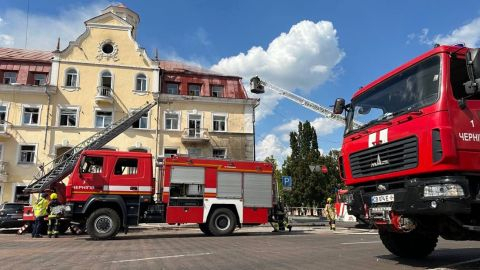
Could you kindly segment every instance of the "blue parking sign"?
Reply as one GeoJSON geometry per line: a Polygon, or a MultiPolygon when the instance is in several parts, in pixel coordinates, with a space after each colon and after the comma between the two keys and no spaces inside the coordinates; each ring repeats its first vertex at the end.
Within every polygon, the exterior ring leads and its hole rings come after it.
{"type": "Polygon", "coordinates": [[[291,176],[282,176],[282,185],[284,190],[291,190],[292,186],[292,180],[291,176]]]}

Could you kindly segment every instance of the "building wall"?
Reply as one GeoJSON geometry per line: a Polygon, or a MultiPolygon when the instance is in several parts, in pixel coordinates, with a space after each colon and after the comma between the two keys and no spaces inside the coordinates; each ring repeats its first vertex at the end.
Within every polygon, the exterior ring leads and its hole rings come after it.
{"type": "Polygon", "coordinates": [[[178,149],[178,154],[188,154],[190,149],[198,149],[196,154],[206,157],[211,157],[214,149],[225,149],[227,159],[253,159],[253,131],[252,126],[253,108],[258,101],[248,98],[239,77],[225,76],[199,70],[193,71],[180,63],[171,62],[163,65],[149,58],[136,42],[132,30],[137,28],[109,12],[86,21],[86,31],[62,51],[53,52],[53,61],[46,64],[44,56],[41,60],[17,61],[15,59],[2,62],[0,49],[0,75],[9,68],[19,71],[18,81],[20,85],[0,85],[0,104],[8,107],[6,131],[0,133],[0,177],[0,202],[14,201],[14,190],[16,185],[27,185],[44,164],[49,163],[66,149],[74,146],[102,129],[95,127],[95,110],[112,111],[114,120],[118,120],[131,110],[159,98],[160,104],[149,112],[147,129],[130,128],[107,144],[106,148],[124,151],[143,149],[155,155],[157,145],[161,157],[165,148],[178,149]],[[191,140],[184,129],[188,127],[188,113],[198,113],[202,115],[202,129],[205,129],[208,139],[200,141],[191,140]],[[112,83],[113,95],[111,99],[99,98],[97,89],[100,84],[101,73],[107,70],[112,74],[112,83]],[[78,108],[76,125],[71,127],[61,127],[59,121],[61,108],[78,108]],[[38,106],[40,115],[38,125],[23,125],[24,106],[38,106]],[[19,164],[20,145],[35,145],[35,161],[29,164],[19,164]],[[165,129],[165,112],[177,111],[181,114],[179,130],[173,131],[165,129]],[[31,71],[48,73],[49,86],[38,87],[30,86],[29,75],[31,71]],[[213,132],[213,114],[225,115],[227,129],[223,132],[213,132]],[[159,89],[164,89],[167,82],[179,82],[181,91],[178,96],[159,93],[159,89]],[[144,74],[147,79],[147,91],[143,92],[134,91],[137,74],[144,74]],[[77,83],[74,88],[66,86],[66,72],[69,68],[77,71],[77,83]],[[201,96],[197,97],[188,96],[188,87],[189,83],[202,84],[201,96]],[[210,97],[210,89],[211,85],[223,85],[225,90],[223,97],[210,97]],[[104,43],[114,44],[114,54],[106,55],[101,52],[104,43]],[[6,164],[6,173],[2,173],[2,164],[6,164]]]}

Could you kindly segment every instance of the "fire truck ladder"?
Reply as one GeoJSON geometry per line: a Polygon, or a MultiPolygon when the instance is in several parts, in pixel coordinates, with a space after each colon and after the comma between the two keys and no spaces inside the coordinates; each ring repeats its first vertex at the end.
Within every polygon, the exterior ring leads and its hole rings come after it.
{"type": "Polygon", "coordinates": [[[49,163],[40,167],[40,170],[29,185],[25,188],[24,192],[32,193],[41,192],[48,188],[53,184],[59,182],[72,172],[83,150],[94,150],[99,149],[110,141],[129,128],[146,113],[158,103],[155,101],[152,103],[146,103],[143,107],[128,114],[119,120],[110,125],[104,129],[93,135],[66,152],[49,163]]]}
{"type": "MultiPolygon", "coordinates": [[[[345,117],[341,115],[334,114],[333,111],[312,101],[286,90],[265,81],[262,81],[257,75],[250,80],[251,93],[261,94],[265,92],[264,88],[267,88],[277,93],[306,108],[318,113],[324,117],[332,119],[345,124],[345,117]]],[[[365,124],[354,120],[352,124],[357,128],[365,124]]]]}

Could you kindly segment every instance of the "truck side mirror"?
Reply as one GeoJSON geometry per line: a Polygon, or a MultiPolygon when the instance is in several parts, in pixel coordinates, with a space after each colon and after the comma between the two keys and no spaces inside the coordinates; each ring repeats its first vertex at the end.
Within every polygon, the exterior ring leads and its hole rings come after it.
{"type": "Polygon", "coordinates": [[[345,109],[345,100],[342,98],[337,98],[335,102],[333,110],[334,114],[342,114],[344,109],[345,109]]]}
{"type": "Polygon", "coordinates": [[[478,91],[480,84],[480,58],[479,53],[480,49],[476,48],[474,49],[469,49],[466,55],[467,72],[470,80],[464,84],[466,94],[470,94],[468,95],[474,94],[478,91]]]}

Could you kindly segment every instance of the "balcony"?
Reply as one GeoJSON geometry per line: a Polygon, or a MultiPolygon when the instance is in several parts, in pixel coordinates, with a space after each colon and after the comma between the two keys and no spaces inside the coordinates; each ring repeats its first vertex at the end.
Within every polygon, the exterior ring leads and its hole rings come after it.
{"type": "Polygon", "coordinates": [[[55,94],[57,89],[56,86],[44,85],[26,85],[15,83],[11,83],[13,84],[0,84],[0,92],[13,92],[17,93],[38,94],[45,94],[45,92],[49,93],[50,94],[55,94]]]}
{"type": "Polygon", "coordinates": [[[0,161],[0,183],[2,183],[7,182],[8,178],[7,169],[7,162],[3,161],[0,161]]]}
{"type": "Polygon", "coordinates": [[[207,129],[193,128],[188,128],[183,131],[181,138],[182,143],[205,143],[210,141],[210,137],[207,129]]]}
{"type": "Polygon", "coordinates": [[[113,89],[110,87],[104,86],[101,86],[97,87],[97,95],[95,96],[95,100],[97,104],[103,103],[112,104],[113,104],[113,89]]]}

